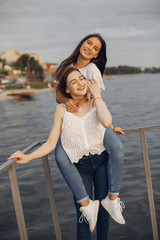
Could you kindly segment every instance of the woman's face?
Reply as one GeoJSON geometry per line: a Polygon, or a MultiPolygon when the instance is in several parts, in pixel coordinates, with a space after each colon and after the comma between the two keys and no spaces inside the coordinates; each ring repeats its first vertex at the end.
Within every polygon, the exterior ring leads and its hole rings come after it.
{"type": "Polygon", "coordinates": [[[67,78],[67,85],[66,92],[71,94],[72,97],[74,95],[78,96],[82,96],[86,95],[87,91],[87,84],[86,79],[82,76],[80,72],[76,71],[74,71],[70,73],[67,78]]]}
{"type": "Polygon", "coordinates": [[[91,60],[93,58],[97,58],[101,49],[102,45],[100,40],[96,37],[92,37],[90,38],[89,38],[85,41],[83,43],[80,49],[80,54],[85,58],[89,60],[91,60]]]}

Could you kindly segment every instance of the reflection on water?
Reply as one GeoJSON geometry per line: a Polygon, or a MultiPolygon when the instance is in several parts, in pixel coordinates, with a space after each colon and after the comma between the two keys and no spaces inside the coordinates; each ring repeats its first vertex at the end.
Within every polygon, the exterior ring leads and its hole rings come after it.
{"type": "MultiPolygon", "coordinates": [[[[125,147],[125,161],[120,196],[126,206],[124,212],[124,216],[127,224],[123,226],[116,223],[112,220],[110,222],[110,228],[109,239],[116,240],[153,240],[152,233],[145,176],[141,147],[140,138],[138,133],[129,133],[121,137],[125,147]]],[[[34,96],[34,101],[19,100],[17,99],[0,102],[0,124],[1,128],[0,141],[0,163],[4,162],[10,154],[18,149],[22,149],[34,141],[47,139],[50,129],[52,125],[53,113],[56,106],[55,93],[51,91],[46,91],[34,96]]],[[[115,77],[115,79],[110,81],[105,81],[106,91],[102,94],[113,116],[113,122],[116,126],[120,126],[124,129],[155,125],[159,125],[160,114],[159,93],[159,86],[160,74],[149,74],[147,75],[136,75],[115,77]]],[[[24,210],[29,239],[32,240],[40,240],[44,239],[48,240],[55,239],[55,234],[53,229],[48,197],[44,177],[44,173],[41,160],[35,160],[24,166],[16,166],[17,173],[24,210]]],[[[54,153],[50,153],[49,158],[56,201],[63,240],[76,240],[76,219],[72,196],[59,171],[54,160],[54,153]]],[[[0,177],[0,240],[17,240],[19,238],[7,172],[5,172],[0,177]]],[[[160,227],[160,218],[158,213],[160,210],[160,189],[159,185],[160,179],[159,155],[160,129],[156,130],[151,130],[147,132],[147,137],[154,193],[158,223],[158,227],[160,227]]],[[[93,240],[96,239],[95,233],[93,233],[93,240]]]]}

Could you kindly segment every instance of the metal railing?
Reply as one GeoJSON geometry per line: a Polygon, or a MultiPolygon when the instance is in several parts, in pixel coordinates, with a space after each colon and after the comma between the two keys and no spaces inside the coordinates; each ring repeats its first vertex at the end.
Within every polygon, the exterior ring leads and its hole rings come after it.
{"type": "MultiPolygon", "coordinates": [[[[8,172],[10,183],[14,207],[17,221],[20,238],[22,240],[28,240],[27,230],[26,227],[25,222],[20,194],[18,184],[15,167],[15,160],[9,160],[0,166],[0,173],[8,169],[8,172]]],[[[48,191],[49,199],[51,210],[53,223],[56,237],[56,240],[62,240],[60,228],[58,218],[57,211],[54,198],[54,194],[53,189],[51,177],[49,165],[47,156],[43,156],[45,157],[42,157],[44,170],[47,187],[48,191]]],[[[43,144],[46,141],[42,141],[40,142],[36,142],[32,144],[26,148],[22,150],[23,153],[27,153],[37,147],[43,144]]]]}
{"type": "MultiPolygon", "coordinates": [[[[160,128],[160,124],[159,126],[154,126],[135,129],[131,129],[123,131],[126,133],[139,132],[140,134],[141,143],[143,156],[147,187],[149,203],[151,220],[152,227],[153,237],[154,240],[159,240],[157,222],[155,208],[153,192],[151,175],[147,143],[145,131],[160,128]]],[[[16,173],[15,166],[15,160],[9,160],[0,166],[0,173],[1,173],[6,170],[8,170],[8,172],[10,183],[12,195],[15,211],[17,221],[20,237],[21,240],[28,240],[27,230],[26,228],[22,205],[19,189],[16,173]]],[[[58,217],[55,203],[54,196],[53,188],[51,178],[50,170],[47,156],[42,157],[46,181],[48,191],[51,210],[53,223],[55,231],[56,239],[57,240],[62,240],[58,217]]],[[[43,144],[45,142],[43,141],[39,142],[36,142],[32,144],[26,148],[21,151],[24,153],[26,153],[43,144]]]]}

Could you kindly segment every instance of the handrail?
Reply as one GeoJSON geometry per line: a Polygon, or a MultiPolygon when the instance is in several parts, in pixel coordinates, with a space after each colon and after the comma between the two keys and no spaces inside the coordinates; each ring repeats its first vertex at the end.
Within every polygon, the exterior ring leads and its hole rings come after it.
{"type": "Polygon", "coordinates": [[[146,179],[148,195],[150,212],[152,228],[153,235],[153,239],[155,240],[159,240],[157,223],[155,207],[154,201],[154,197],[153,192],[151,175],[149,158],[148,154],[148,150],[146,136],[145,132],[146,130],[150,130],[160,128],[160,125],[156,126],[144,127],[142,128],[125,130],[124,132],[127,133],[139,132],[140,134],[141,143],[143,156],[144,164],[146,179]]]}
{"type": "MultiPolygon", "coordinates": [[[[160,125],[156,126],[154,126],[132,129],[128,129],[123,132],[128,133],[139,132],[141,141],[144,164],[146,178],[148,194],[149,203],[151,219],[152,226],[153,238],[155,240],[159,240],[157,224],[155,209],[153,191],[152,187],[152,183],[148,153],[147,142],[145,132],[146,130],[150,130],[160,128],[160,125]]],[[[12,196],[17,220],[20,237],[21,240],[28,240],[27,232],[24,218],[22,205],[19,190],[16,174],[15,167],[15,163],[16,159],[12,159],[14,160],[9,160],[3,163],[0,167],[0,173],[8,169],[8,171],[10,182],[12,192],[12,196]]],[[[47,155],[42,158],[44,168],[50,203],[51,206],[52,218],[55,230],[56,238],[58,240],[62,240],[61,235],[56,208],[54,198],[53,188],[51,178],[49,167],[48,159],[47,155]]],[[[35,142],[30,145],[21,151],[24,153],[26,153],[43,144],[46,141],[41,141],[39,142],[35,142]]]]}
{"type": "Polygon", "coordinates": [[[142,130],[151,130],[155,129],[160,128],[160,125],[156,125],[158,126],[153,126],[145,127],[141,128],[131,129],[124,130],[125,133],[138,132],[140,132],[142,130]]]}
{"type": "MultiPolygon", "coordinates": [[[[160,125],[156,125],[158,126],[143,127],[143,128],[130,129],[124,130],[125,133],[140,132],[142,130],[150,130],[160,128],[160,125]]],[[[39,142],[37,141],[33,143],[21,151],[24,153],[26,153],[30,151],[36,147],[41,143],[43,143],[46,141],[41,141],[39,142]]],[[[13,160],[9,160],[5,162],[1,165],[0,166],[0,173],[6,170],[9,166],[13,164],[16,160],[15,159],[13,160]]]]}
{"type": "MultiPolygon", "coordinates": [[[[0,173],[1,173],[6,170],[13,164],[15,163],[16,159],[12,159],[14,160],[9,160],[3,163],[0,167],[0,173]]],[[[39,142],[34,142],[34,143],[30,145],[21,151],[24,153],[26,153],[30,151],[39,145],[39,142]]]]}
{"type": "MultiPolygon", "coordinates": [[[[18,184],[15,167],[15,163],[16,159],[12,159],[14,160],[9,160],[4,163],[0,166],[0,173],[8,169],[8,173],[9,177],[13,200],[17,221],[20,237],[21,240],[28,240],[27,231],[26,227],[25,222],[20,194],[18,184]]],[[[52,218],[55,231],[56,239],[57,240],[62,240],[60,228],[58,218],[55,202],[53,188],[51,178],[49,166],[48,159],[47,155],[42,158],[45,175],[48,191],[49,196],[49,200],[51,208],[52,218]]],[[[47,141],[42,141],[38,142],[35,142],[30,145],[21,151],[24,153],[26,153],[39,146],[46,142],[47,141]]]]}

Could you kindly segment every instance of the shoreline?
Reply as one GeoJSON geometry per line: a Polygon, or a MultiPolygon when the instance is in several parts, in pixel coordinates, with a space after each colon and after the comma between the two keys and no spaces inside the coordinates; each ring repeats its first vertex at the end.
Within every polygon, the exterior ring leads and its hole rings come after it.
{"type": "Polygon", "coordinates": [[[119,74],[105,74],[102,76],[106,77],[113,78],[117,76],[124,76],[133,75],[137,75],[146,74],[144,73],[121,73],[119,74]]]}

